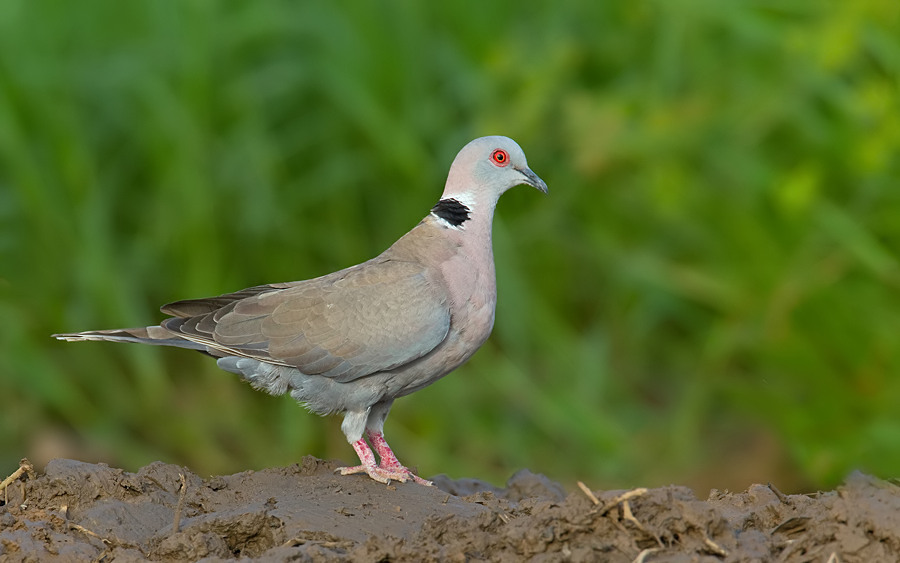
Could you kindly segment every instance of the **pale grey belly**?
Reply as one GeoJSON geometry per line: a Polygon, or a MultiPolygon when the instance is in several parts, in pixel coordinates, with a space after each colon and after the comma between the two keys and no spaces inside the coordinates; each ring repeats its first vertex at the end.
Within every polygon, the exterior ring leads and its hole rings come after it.
{"type": "Polygon", "coordinates": [[[322,415],[341,412],[363,410],[385,399],[393,399],[407,395],[425,387],[451,372],[471,357],[486,339],[490,332],[488,325],[488,330],[462,332],[452,329],[445,341],[430,353],[406,365],[390,371],[371,374],[351,381],[343,382],[317,375],[307,375],[294,368],[265,363],[254,359],[234,357],[221,358],[216,362],[220,368],[243,377],[256,389],[275,395],[280,395],[290,392],[292,397],[313,412],[322,415]]]}

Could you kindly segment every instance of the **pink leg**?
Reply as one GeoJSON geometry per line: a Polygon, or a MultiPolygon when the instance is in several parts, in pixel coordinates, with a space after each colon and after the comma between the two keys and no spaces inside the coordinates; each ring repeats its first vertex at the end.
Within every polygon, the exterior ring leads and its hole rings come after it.
{"type": "Polygon", "coordinates": [[[367,434],[380,459],[379,467],[394,473],[404,473],[415,482],[422,485],[429,486],[434,485],[430,481],[423,479],[413,473],[401,464],[387,443],[382,433],[380,432],[369,430],[367,434]]]}
{"type": "Polygon", "coordinates": [[[343,475],[365,473],[374,480],[386,484],[393,480],[404,482],[413,478],[417,483],[430,485],[431,483],[416,476],[400,464],[379,433],[380,441],[393,461],[393,465],[386,466],[380,448],[379,453],[382,457],[382,465],[376,465],[373,452],[363,438],[353,443],[353,447],[361,461],[361,466],[343,467],[337,470],[343,475]]]}
{"type": "Polygon", "coordinates": [[[377,481],[384,482],[388,482],[373,475],[372,471],[378,468],[375,463],[373,452],[363,438],[352,444],[362,464],[357,466],[347,467],[342,467],[337,470],[343,475],[354,474],[364,472],[368,474],[377,481]]]}

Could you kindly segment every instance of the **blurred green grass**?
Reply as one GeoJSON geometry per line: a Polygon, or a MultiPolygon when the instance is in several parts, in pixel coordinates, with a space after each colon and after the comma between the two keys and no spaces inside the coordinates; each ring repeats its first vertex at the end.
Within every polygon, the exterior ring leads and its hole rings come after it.
{"type": "Polygon", "coordinates": [[[893,0],[851,2],[666,0],[525,4],[511,1],[435,3],[9,1],[0,4],[0,467],[14,468],[19,458],[64,455],[134,468],[158,458],[212,474],[291,463],[306,453],[352,460],[336,419],[318,419],[289,401],[259,394],[197,353],[111,344],[63,344],[48,338],[54,332],[154,324],[160,303],[271,282],[309,278],[368,259],[412,227],[436,201],[455,151],[476,135],[505,134],[517,139],[552,191],[547,199],[523,188],[504,195],[494,224],[500,298],[494,335],[470,363],[437,384],[395,405],[386,430],[399,456],[427,476],[438,472],[501,481],[524,466],[566,483],[580,478],[600,488],[678,483],[721,488],[771,481],[788,490],[832,486],[856,467],[888,477],[900,475],[900,267],[900,4],[893,0]]]}

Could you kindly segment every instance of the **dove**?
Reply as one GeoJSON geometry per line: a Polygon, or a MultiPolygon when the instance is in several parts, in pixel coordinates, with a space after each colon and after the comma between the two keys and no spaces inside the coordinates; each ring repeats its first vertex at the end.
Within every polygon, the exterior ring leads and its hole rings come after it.
{"type": "Polygon", "coordinates": [[[215,357],[219,368],[240,376],[256,389],[278,396],[287,393],[311,412],[322,415],[343,413],[342,431],[360,459],[360,465],[338,469],[344,475],[363,473],[381,483],[412,481],[424,485],[432,485],[399,462],[384,437],[384,423],[395,400],[430,385],[466,362],[489,337],[494,324],[497,297],[491,233],[494,211],[500,195],[516,185],[529,185],[546,194],[548,185],[528,167],[525,154],[516,142],[502,135],[474,139],[460,150],[450,168],[443,193],[428,215],[380,255],[365,262],[315,279],[257,286],[214,297],[177,301],[160,307],[169,317],[157,325],[138,328],[88,331],[52,335],[60,340],[127,342],[178,347],[200,351],[215,357]]]}

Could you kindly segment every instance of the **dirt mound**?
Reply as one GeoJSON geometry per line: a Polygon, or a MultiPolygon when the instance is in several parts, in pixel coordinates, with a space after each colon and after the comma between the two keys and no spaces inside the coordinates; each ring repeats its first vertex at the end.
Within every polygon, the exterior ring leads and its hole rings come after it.
{"type": "Polygon", "coordinates": [[[741,494],[712,492],[708,500],[697,500],[691,490],[676,486],[628,491],[577,491],[567,494],[560,485],[525,470],[514,475],[503,490],[476,480],[452,480],[438,475],[431,489],[410,483],[383,485],[361,476],[340,477],[332,473],[338,464],[307,457],[299,465],[204,479],[180,467],[156,462],[135,473],[66,459],[51,460],[42,474],[28,474],[8,486],[0,513],[0,558],[4,561],[180,561],[189,560],[344,561],[348,559],[364,561],[655,561],[896,561],[900,556],[900,487],[863,474],[854,474],[836,491],[806,495],[784,495],[770,486],[754,485],[741,494]]]}

